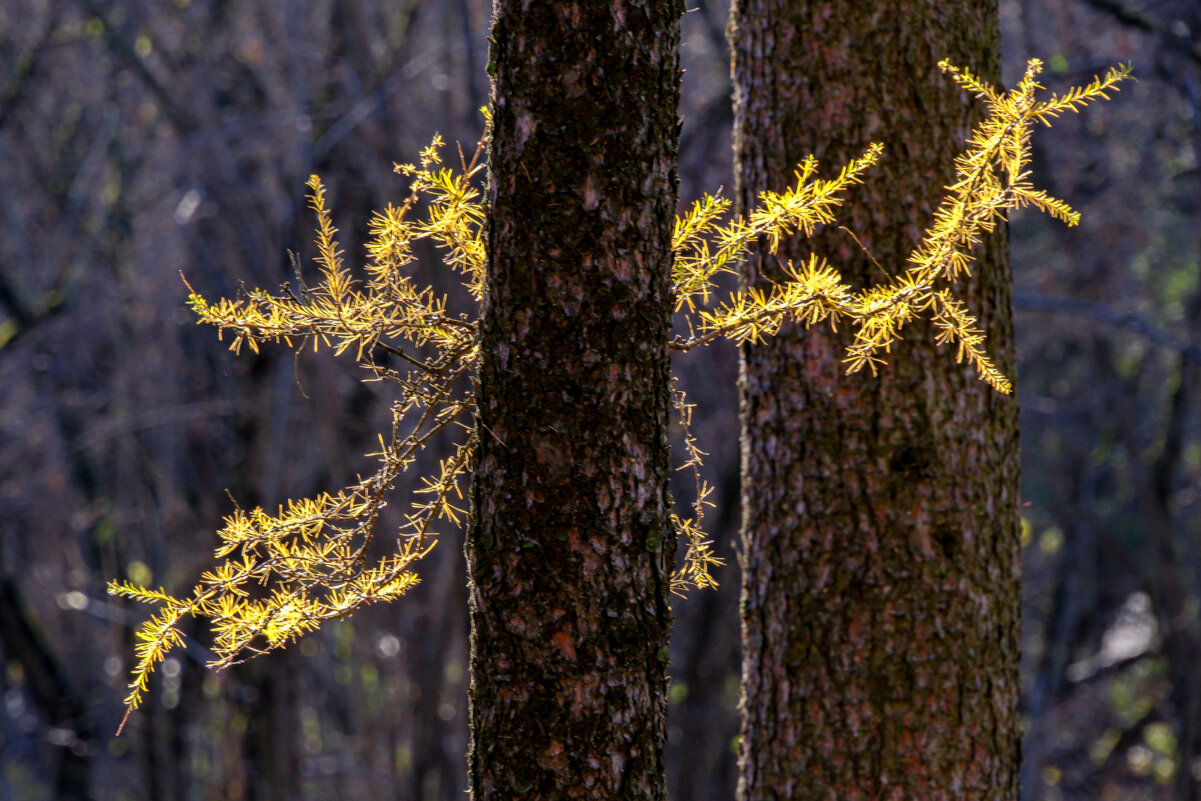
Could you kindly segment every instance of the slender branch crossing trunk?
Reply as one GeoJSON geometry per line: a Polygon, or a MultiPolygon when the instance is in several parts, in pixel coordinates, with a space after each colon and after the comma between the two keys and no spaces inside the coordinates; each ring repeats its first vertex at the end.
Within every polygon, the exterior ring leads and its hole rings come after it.
{"type": "Polygon", "coordinates": [[[675,204],[680,3],[675,0],[596,0],[548,3],[496,0],[492,41],[494,134],[491,149],[489,260],[478,398],[480,436],[468,543],[472,629],[470,782],[474,799],[664,799],[669,578],[675,544],[669,523],[668,362],[670,246],[675,204]]]}
{"type": "MultiPolygon", "coordinates": [[[[1015,400],[994,392],[935,345],[928,327],[910,330],[879,377],[843,375],[844,340],[826,330],[788,331],[764,345],[745,348],[742,372],[744,511],[742,801],[778,799],[1014,801],[1018,794],[1018,450],[1015,400]]],[[[875,140],[886,144],[884,160],[850,196],[839,220],[855,231],[881,264],[877,269],[846,233],[832,229],[780,256],[797,260],[814,247],[862,285],[902,271],[947,183],[976,110],[934,66],[944,56],[994,81],[1000,76],[996,2],[904,0],[882,3],[831,3],[812,0],[735,0],[731,25],[736,91],[736,150],[739,202],[746,208],[760,189],[784,189],[798,160],[814,152],[831,171],[875,140]]],[[[1013,377],[1010,281],[1002,234],[986,242],[962,295],[978,314],[999,366],[1013,377]]],[[[779,261],[763,257],[747,264],[746,281],[760,285],[780,276],[779,261]]]]}

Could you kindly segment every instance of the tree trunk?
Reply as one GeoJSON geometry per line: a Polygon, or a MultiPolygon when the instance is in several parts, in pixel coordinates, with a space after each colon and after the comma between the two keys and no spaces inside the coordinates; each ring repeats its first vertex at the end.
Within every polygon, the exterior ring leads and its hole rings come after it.
{"type": "Polygon", "coordinates": [[[472,619],[470,781],[474,799],[665,799],[666,665],[670,621],[667,594],[675,542],[669,523],[668,368],[670,245],[675,206],[678,85],[678,20],[682,3],[642,0],[536,3],[497,0],[492,36],[494,134],[490,155],[489,275],[484,307],[478,402],[480,437],[467,545],[472,619]]]}
{"type": "MultiPolygon", "coordinates": [[[[742,372],[744,508],[742,801],[766,799],[1016,800],[1019,741],[1018,448],[1015,400],[993,391],[936,345],[927,325],[911,325],[880,375],[843,375],[845,332],[787,330],[770,342],[744,349],[742,372]]],[[[737,0],[732,11],[738,199],[745,209],[761,189],[784,189],[798,160],[814,152],[830,173],[874,140],[886,144],[884,160],[849,197],[839,221],[854,230],[888,274],[900,273],[953,173],[952,161],[979,109],[935,68],[943,56],[995,81],[999,76],[999,36],[995,2],[824,3],[807,0],[737,0]]],[[[1013,378],[1010,279],[1002,234],[990,239],[959,291],[979,317],[1000,368],[1013,378]]],[[[797,260],[811,248],[828,257],[858,286],[885,278],[846,233],[829,226],[811,242],[796,243],[779,257],[797,260]]],[[[746,281],[758,286],[781,276],[779,260],[762,257],[746,264],[746,281]]]]}

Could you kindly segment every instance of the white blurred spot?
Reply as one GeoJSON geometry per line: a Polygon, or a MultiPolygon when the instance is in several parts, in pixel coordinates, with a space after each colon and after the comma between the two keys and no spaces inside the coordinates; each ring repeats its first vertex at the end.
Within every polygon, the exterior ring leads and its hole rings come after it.
{"type": "Polygon", "coordinates": [[[194,189],[190,189],[184,194],[176,208],[174,214],[174,219],[177,224],[182,225],[186,224],[192,217],[200,205],[201,199],[200,193],[194,189]]]}
{"type": "Polygon", "coordinates": [[[1100,651],[1092,657],[1068,666],[1066,673],[1069,680],[1076,682],[1087,679],[1099,670],[1138,657],[1152,648],[1158,633],[1157,621],[1151,610],[1151,600],[1145,592],[1135,592],[1128,596],[1114,623],[1103,635],[1100,651]]]}
{"type": "Polygon", "coordinates": [[[79,611],[85,610],[89,604],[89,598],[83,593],[77,590],[68,592],[59,596],[59,607],[79,611]]]}
{"type": "Polygon", "coordinates": [[[385,657],[394,657],[399,653],[401,644],[398,638],[391,634],[385,634],[379,637],[377,645],[380,654],[385,657]]]}

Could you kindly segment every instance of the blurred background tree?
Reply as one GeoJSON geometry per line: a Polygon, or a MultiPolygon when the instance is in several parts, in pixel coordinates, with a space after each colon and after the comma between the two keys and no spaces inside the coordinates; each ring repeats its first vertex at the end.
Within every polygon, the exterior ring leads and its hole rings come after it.
{"type": "MultiPolygon", "coordinates": [[[[0,0],[0,521],[0,693],[0,797],[18,799],[461,799],[466,780],[466,571],[457,547],[442,547],[426,566],[424,584],[400,605],[370,610],[267,659],[207,675],[204,635],[168,666],[126,736],[116,741],[132,629],[145,610],[113,603],[102,590],[113,576],[181,588],[200,574],[230,495],[265,507],[342,483],[363,467],[388,403],[347,364],[271,349],[234,359],[207,331],[193,328],[178,270],[205,296],[231,296],[241,283],[271,287],[292,277],[287,251],[312,256],[303,182],[313,172],[323,175],[349,257],[356,260],[370,210],[405,196],[391,162],[411,160],[435,130],[470,147],[480,132],[487,93],[486,0],[383,0],[234,3],[227,0],[0,0]]],[[[1201,170],[1201,8],[1185,0],[1002,0],[1005,81],[1014,81],[1029,55],[1046,60],[1048,86],[1078,82],[1118,60],[1132,60],[1141,82],[1035,143],[1041,182],[1085,213],[1082,227],[1068,230],[1031,213],[1012,224],[1023,467],[1025,799],[1184,799],[1194,797],[1198,763],[1199,552],[1201,452],[1197,370],[1201,352],[1201,170]]],[[[675,801],[733,798],[736,773],[738,650],[736,539],[738,480],[735,349],[718,345],[679,359],[719,512],[709,517],[727,566],[722,588],[675,603],[668,786],[675,801]]],[[[681,199],[732,182],[726,3],[698,0],[684,17],[681,199]]],[[[454,279],[431,263],[420,278],[450,289],[454,279]]]]}

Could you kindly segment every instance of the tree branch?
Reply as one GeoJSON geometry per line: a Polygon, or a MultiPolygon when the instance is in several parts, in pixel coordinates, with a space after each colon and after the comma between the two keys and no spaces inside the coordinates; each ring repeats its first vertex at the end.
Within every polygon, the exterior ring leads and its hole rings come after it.
{"type": "Polygon", "coordinates": [[[1013,297],[1014,307],[1017,311],[1048,312],[1077,316],[1099,321],[1134,333],[1156,344],[1179,353],[1186,360],[1201,362],[1201,344],[1182,343],[1166,331],[1133,312],[1123,312],[1102,304],[1075,298],[1059,297],[1037,293],[1015,292],[1013,297]]]}
{"type": "Polygon", "coordinates": [[[1201,46],[1186,36],[1181,36],[1169,28],[1133,9],[1127,7],[1119,0],[1081,0],[1084,4],[1096,10],[1106,13],[1123,25],[1158,37],[1167,45],[1190,59],[1196,64],[1201,65],[1201,46]]]}

